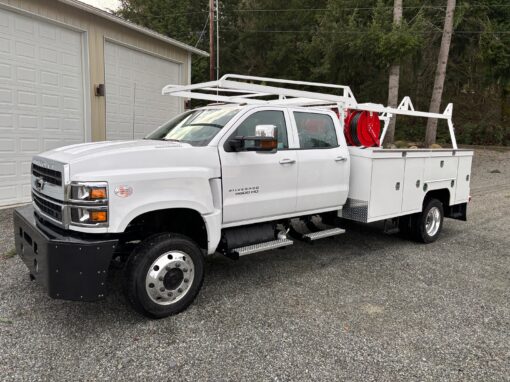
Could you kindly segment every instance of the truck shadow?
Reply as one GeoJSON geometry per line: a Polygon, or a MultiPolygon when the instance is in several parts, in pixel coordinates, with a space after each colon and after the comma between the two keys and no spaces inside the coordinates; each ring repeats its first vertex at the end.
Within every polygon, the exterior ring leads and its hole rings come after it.
{"type": "Polygon", "coordinates": [[[428,252],[430,247],[439,246],[442,240],[447,241],[450,234],[449,223],[445,224],[443,232],[438,242],[427,245],[415,242],[397,233],[389,234],[385,233],[381,224],[376,223],[368,225],[356,224],[351,225],[346,233],[340,236],[319,240],[311,244],[297,241],[290,247],[249,255],[234,261],[219,254],[209,257],[206,263],[206,276],[203,289],[199,297],[199,305],[212,303],[217,295],[227,295],[233,298],[247,296],[257,293],[259,288],[271,288],[273,284],[292,283],[299,279],[307,279],[320,278],[323,272],[337,272],[339,278],[350,272],[355,272],[355,268],[360,266],[367,270],[376,267],[389,267],[404,261],[408,253],[419,251],[428,252]]]}
{"type": "MultiPolygon", "coordinates": [[[[322,273],[334,272],[339,278],[356,271],[357,266],[365,270],[393,266],[403,260],[409,251],[419,251],[436,244],[425,245],[413,242],[397,234],[385,234],[380,224],[362,225],[353,224],[345,234],[336,237],[325,239],[309,244],[297,241],[290,247],[249,255],[238,260],[231,260],[218,253],[206,258],[205,269],[205,278],[202,290],[195,301],[188,310],[161,322],[173,322],[183,320],[190,314],[204,315],[211,309],[220,309],[223,303],[239,305],[242,301],[252,299],[259,295],[261,288],[267,291],[272,290],[275,285],[281,286],[287,284],[295,288],[302,287],[300,280],[304,278],[313,279],[320,278],[322,273]]],[[[105,300],[91,303],[77,302],[60,302],[66,317],[78,316],[82,322],[100,322],[102,330],[117,326],[121,323],[131,325],[147,322],[147,319],[132,310],[122,291],[123,269],[114,269],[109,278],[109,293],[105,300]]],[[[442,235],[437,244],[450,237],[450,223],[446,223],[442,235]]],[[[60,324],[73,326],[73,320],[65,319],[60,324]]]]}

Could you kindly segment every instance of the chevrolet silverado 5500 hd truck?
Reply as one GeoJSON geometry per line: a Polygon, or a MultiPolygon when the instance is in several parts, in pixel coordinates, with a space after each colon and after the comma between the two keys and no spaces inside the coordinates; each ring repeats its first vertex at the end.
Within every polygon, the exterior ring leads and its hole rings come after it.
{"type": "Polygon", "coordinates": [[[28,268],[32,278],[39,282],[52,298],[91,301],[103,298],[107,291],[107,275],[113,261],[124,266],[126,296],[136,310],[150,317],[161,318],[182,311],[193,301],[201,287],[204,276],[204,257],[218,252],[235,259],[256,252],[291,246],[296,239],[308,242],[344,233],[341,223],[348,219],[364,223],[387,220],[418,241],[428,243],[436,240],[441,231],[444,216],[465,221],[473,151],[457,149],[449,105],[443,114],[415,111],[409,98],[404,98],[398,109],[357,102],[347,86],[236,75],[226,75],[217,81],[184,86],[167,85],[162,94],[216,102],[207,106],[184,112],[140,140],[87,143],[59,148],[34,156],[32,163],[32,205],[14,210],[16,250],[28,268]],[[396,114],[446,120],[452,140],[452,149],[385,149],[382,145],[389,120],[396,114]]]}

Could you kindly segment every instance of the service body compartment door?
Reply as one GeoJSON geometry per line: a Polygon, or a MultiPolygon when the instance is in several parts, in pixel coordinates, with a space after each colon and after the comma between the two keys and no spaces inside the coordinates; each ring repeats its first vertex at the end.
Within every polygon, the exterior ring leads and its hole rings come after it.
{"type": "Polygon", "coordinates": [[[403,189],[402,212],[414,212],[421,211],[424,193],[423,190],[423,176],[426,158],[419,158],[407,157],[405,160],[404,182],[403,189]]]}
{"type": "Polygon", "coordinates": [[[471,172],[472,156],[463,156],[459,158],[458,173],[457,175],[456,184],[455,203],[464,203],[468,201],[470,192],[470,182],[471,172]]]}
{"type": "Polygon", "coordinates": [[[383,217],[387,215],[397,214],[401,212],[403,191],[403,182],[404,176],[405,158],[390,158],[386,159],[373,159],[371,190],[369,206],[369,218],[383,217]]]}
{"type": "Polygon", "coordinates": [[[458,165],[458,158],[455,156],[451,156],[451,152],[448,152],[448,156],[441,152],[438,153],[432,152],[426,162],[425,167],[424,182],[436,181],[451,180],[455,179],[457,175],[458,165]]]}

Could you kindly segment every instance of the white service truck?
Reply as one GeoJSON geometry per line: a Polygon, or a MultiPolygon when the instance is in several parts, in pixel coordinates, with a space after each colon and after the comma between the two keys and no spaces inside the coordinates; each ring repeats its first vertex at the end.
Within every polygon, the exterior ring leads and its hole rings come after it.
{"type": "Polygon", "coordinates": [[[409,99],[405,98],[397,109],[374,104],[358,104],[347,86],[234,75],[226,75],[217,81],[185,86],[169,85],[163,89],[163,94],[212,101],[217,103],[185,112],[164,124],[142,140],[87,143],[59,148],[33,157],[32,165],[32,204],[14,211],[16,251],[29,269],[30,277],[41,283],[52,298],[89,301],[103,298],[107,291],[107,275],[113,262],[124,266],[126,296],[136,310],[150,317],[159,318],[180,312],[192,302],[200,289],[204,278],[204,257],[218,252],[235,259],[253,253],[292,245],[295,240],[312,241],[344,233],[341,222],[349,220],[365,223],[387,220],[416,240],[427,243],[436,240],[441,231],[444,217],[465,220],[469,191],[472,151],[457,149],[449,105],[443,115],[415,111],[409,99]],[[452,140],[452,149],[384,149],[382,145],[389,119],[396,114],[445,119],[448,123],[452,140]],[[302,87],[328,90],[324,92],[302,91],[302,87]],[[385,122],[381,135],[378,120],[385,122]]]}

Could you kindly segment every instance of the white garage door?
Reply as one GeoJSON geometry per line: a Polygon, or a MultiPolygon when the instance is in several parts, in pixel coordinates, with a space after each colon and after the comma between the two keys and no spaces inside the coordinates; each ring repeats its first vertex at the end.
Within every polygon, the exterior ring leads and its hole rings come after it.
{"type": "Polygon", "coordinates": [[[107,41],[105,45],[105,77],[106,99],[106,139],[110,140],[142,138],[161,124],[182,111],[182,101],[175,97],[162,96],[161,91],[164,86],[170,83],[176,84],[180,83],[181,65],[155,56],[107,41]]]}
{"type": "Polygon", "coordinates": [[[30,165],[32,156],[43,151],[69,144],[83,142],[85,138],[82,44],[81,33],[44,21],[5,10],[0,7],[0,206],[28,201],[30,200],[30,165]]]}

